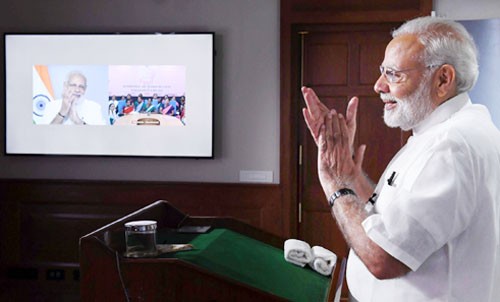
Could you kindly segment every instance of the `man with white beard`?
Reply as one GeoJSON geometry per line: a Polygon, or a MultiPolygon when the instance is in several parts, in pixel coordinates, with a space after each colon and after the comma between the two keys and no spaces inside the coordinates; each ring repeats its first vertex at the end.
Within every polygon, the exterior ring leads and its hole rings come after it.
{"type": "Polygon", "coordinates": [[[381,75],[373,87],[384,103],[384,121],[390,127],[397,127],[414,132],[407,143],[391,161],[375,187],[361,169],[366,146],[353,147],[356,128],[356,113],[359,100],[355,97],[349,102],[345,116],[327,108],[310,88],[303,87],[302,92],[307,105],[303,112],[305,120],[318,147],[318,175],[332,213],[350,248],[347,271],[347,281],[351,294],[360,301],[500,301],[499,289],[500,279],[500,213],[500,133],[492,122],[487,108],[481,105],[472,104],[467,93],[474,85],[478,76],[477,49],[469,33],[458,22],[432,17],[423,17],[409,21],[393,32],[393,39],[387,46],[384,59],[380,67],[381,75]]]}
{"type": "Polygon", "coordinates": [[[82,125],[105,125],[106,123],[101,111],[101,106],[95,101],[86,99],[84,96],[87,89],[87,79],[82,72],[74,71],[68,74],[63,86],[62,98],[55,100],[52,105],[48,107],[46,115],[51,118],[51,124],[82,125]]]}

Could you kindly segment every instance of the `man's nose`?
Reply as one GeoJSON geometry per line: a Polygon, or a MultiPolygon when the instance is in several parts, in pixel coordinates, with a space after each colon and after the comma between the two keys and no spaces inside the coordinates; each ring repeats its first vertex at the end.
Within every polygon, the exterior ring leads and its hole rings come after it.
{"type": "Polygon", "coordinates": [[[377,94],[384,93],[388,93],[389,91],[389,84],[387,80],[384,75],[380,75],[374,85],[374,90],[377,94]]]}

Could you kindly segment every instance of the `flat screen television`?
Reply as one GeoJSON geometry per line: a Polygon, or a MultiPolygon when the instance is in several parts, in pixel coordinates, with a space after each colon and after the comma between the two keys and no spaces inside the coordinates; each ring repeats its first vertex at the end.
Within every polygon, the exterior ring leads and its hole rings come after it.
{"type": "Polygon", "coordinates": [[[119,156],[176,157],[213,158],[214,32],[200,33],[103,34],[26,34],[8,33],[4,35],[5,55],[5,124],[6,154],[119,156]]]}

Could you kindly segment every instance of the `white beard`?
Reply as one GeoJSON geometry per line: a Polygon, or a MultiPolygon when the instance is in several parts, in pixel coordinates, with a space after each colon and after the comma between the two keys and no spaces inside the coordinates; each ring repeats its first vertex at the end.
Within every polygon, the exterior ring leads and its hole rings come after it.
{"type": "Polygon", "coordinates": [[[402,130],[406,131],[412,129],[423,120],[434,110],[431,99],[431,92],[429,82],[430,79],[422,82],[413,93],[401,99],[395,97],[387,93],[380,93],[381,100],[388,100],[397,102],[396,107],[391,110],[384,110],[384,121],[386,125],[392,128],[400,127],[402,130]]]}

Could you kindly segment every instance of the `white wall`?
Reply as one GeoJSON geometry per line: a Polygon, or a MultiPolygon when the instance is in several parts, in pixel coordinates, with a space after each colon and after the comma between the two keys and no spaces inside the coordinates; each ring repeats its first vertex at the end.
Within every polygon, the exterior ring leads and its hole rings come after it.
{"type": "Polygon", "coordinates": [[[500,87],[497,82],[500,75],[498,68],[500,61],[500,0],[434,0],[434,9],[437,15],[456,20],[461,21],[473,37],[478,47],[479,55],[479,78],[477,83],[470,93],[471,98],[473,102],[483,104],[487,106],[492,116],[494,122],[500,129],[500,109],[499,105],[500,87]]]}
{"type": "MultiPolygon", "coordinates": [[[[0,32],[160,32],[183,31],[212,31],[216,33],[215,98],[215,132],[215,160],[152,158],[80,157],[32,156],[10,156],[0,155],[0,178],[70,179],[219,182],[239,182],[239,170],[271,171],[274,177],[272,182],[279,184],[279,0],[142,0],[138,1],[106,0],[67,1],[63,0],[44,1],[34,0],[3,0],[0,4],[0,32]]],[[[4,133],[4,107],[0,106],[0,132],[4,133]]],[[[0,96],[4,95],[4,79],[0,72],[0,96]]],[[[4,149],[3,139],[0,148],[4,149]]],[[[4,68],[2,60],[0,68],[4,68]]]]}
{"type": "Polygon", "coordinates": [[[500,108],[499,104],[500,90],[499,82],[500,74],[498,67],[500,64],[500,17],[495,19],[477,20],[470,20],[460,21],[472,35],[478,48],[479,56],[479,76],[478,81],[469,94],[473,102],[482,104],[488,107],[494,123],[500,130],[500,108]]]}
{"type": "Polygon", "coordinates": [[[440,16],[456,20],[464,20],[483,19],[496,18],[500,17],[500,0],[433,0],[433,8],[439,17],[440,16]]]}

